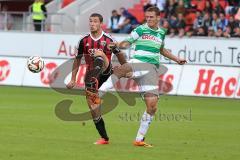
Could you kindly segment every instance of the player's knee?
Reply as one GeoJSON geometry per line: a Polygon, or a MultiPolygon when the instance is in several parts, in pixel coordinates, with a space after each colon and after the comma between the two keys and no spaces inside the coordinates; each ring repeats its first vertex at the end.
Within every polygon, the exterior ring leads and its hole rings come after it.
{"type": "Polygon", "coordinates": [[[153,115],[155,114],[157,110],[158,96],[152,93],[146,93],[144,96],[147,108],[148,113],[152,115],[153,115]]]}
{"type": "Polygon", "coordinates": [[[95,92],[93,93],[97,92],[98,84],[97,78],[93,77],[86,77],[84,83],[85,81],[85,89],[88,91],[95,92]]]}
{"type": "Polygon", "coordinates": [[[157,107],[147,107],[147,113],[153,116],[153,114],[154,116],[157,111],[157,107]]]}
{"type": "Polygon", "coordinates": [[[103,58],[100,56],[96,57],[94,59],[94,68],[97,72],[102,73],[104,70],[104,63],[105,63],[103,58]]]}

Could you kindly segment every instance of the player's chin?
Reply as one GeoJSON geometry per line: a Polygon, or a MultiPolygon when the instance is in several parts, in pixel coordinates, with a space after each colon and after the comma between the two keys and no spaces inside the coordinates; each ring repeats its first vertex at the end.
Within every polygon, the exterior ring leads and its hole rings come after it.
{"type": "Polygon", "coordinates": [[[91,33],[92,32],[95,32],[97,30],[94,28],[90,28],[91,33]]]}
{"type": "Polygon", "coordinates": [[[149,27],[153,27],[154,25],[154,23],[150,22],[147,23],[149,27]]]}

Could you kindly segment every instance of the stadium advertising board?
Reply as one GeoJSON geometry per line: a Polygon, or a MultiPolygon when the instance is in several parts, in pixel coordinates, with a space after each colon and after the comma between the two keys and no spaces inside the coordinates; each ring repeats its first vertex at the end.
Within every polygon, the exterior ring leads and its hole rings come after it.
{"type": "Polygon", "coordinates": [[[178,92],[179,95],[202,96],[213,97],[219,97],[232,98],[234,97],[236,92],[240,92],[236,90],[239,82],[239,73],[240,75],[239,69],[232,67],[218,67],[202,66],[198,66],[186,65],[188,66],[184,66],[183,71],[180,82],[178,92]]]}
{"type": "Polygon", "coordinates": [[[23,80],[23,86],[28,86],[45,87],[49,87],[50,84],[57,78],[58,74],[52,74],[55,69],[61,64],[62,64],[64,60],[52,59],[44,59],[45,62],[45,66],[43,70],[39,73],[33,73],[28,70],[26,66],[24,69],[25,69],[25,74],[23,80]]]}
{"type": "MultiPolygon", "coordinates": [[[[240,66],[240,54],[239,39],[219,39],[213,38],[209,39],[203,38],[187,38],[181,39],[179,42],[179,38],[166,38],[165,45],[166,43],[166,48],[168,48],[176,55],[180,57],[184,57],[190,64],[200,64],[217,65],[240,66]]],[[[162,57],[161,56],[161,61],[164,62],[169,62],[169,61],[162,57]]]]}
{"type": "Polygon", "coordinates": [[[49,34],[45,34],[43,37],[43,48],[42,56],[44,57],[63,58],[70,58],[75,57],[75,55],[77,50],[79,39],[83,36],[79,35],[63,35],[49,34]]]}
{"type": "Polygon", "coordinates": [[[2,55],[7,56],[28,56],[37,55],[41,56],[42,55],[43,41],[43,35],[45,34],[39,33],[31,33],[11,32],[13,33],[7,32],[0,32],[0,56],[2,55]]]}
{"type": "Polygon", "coordinates": [[[235,98],[240,99],[240,77],[238,80],[238,87],[236,89],[235,94],[235,98]]]}
{"type": "Polygon", "coordinates": [[[0,57],[0,86],[1,84],[8,85],[21,85],[24,73],[24,68],[26,68],[26,59],[22,58],[18,58],[4,57],[0,57]]]}
{"type": "MultiPolygon", "coordinates": [[[[74,57],[79,40],[83,35],[74,34],[65,34],[35,33],[8,33],[0,32],[1,42],[0,51],[0,55],[26,56],[35,55],[41,56],[47,58],[69,58],[74,57]]],[[[170,38],[166,37],[165,42],[166,48],[171,50],[174,54],[181,57],[185,57],[190,64],[202,64],[215,65],[240,66],[240,52],[239,41],[238,39],[210,38],[176,38],[170,38]]],[[[120,41],[127,37],[126,35],[116,35],[116,34],[112,36],[118,41],[120,41]]],[[[166,58],[161,57],[161,63],[171,63],[166,58]]],[[[134,53],[133,51],[130,51],[130,55],[134,53]]]]}
{"type": "MultiPolygon", "coordinates": [[[[173,64],[168,64],[164,66],[167,68],[167,72],[164,74],[159,76],[159,89],[160,93],[174,95],[202,96],[211,97],[234,98],[240,98],[240,82],[239,84],[240,72],[237,67],[219,67],[195,65],[189,65],[181,66],[173,64]]],[[[54,70],[66,62],[66,60],[56,59],[44,59],[45,63],[45,69],[39,73],[33,73],[28,70],[26,66],[27,58],[0,57],[0,85],[18,85],[40,87],[49,87],[59,76],[63,74],[62,72],[57,72],[53,74],[54,70]]],[[[137,84],[132,80],[126,79],[122,79],[115,85],[115,89],[111,89],[117,91],[138,92],[139,90],[137,84]]],[[[84,89],[84,76],[86,72],[86,65],[81,65],[77,77],[77,87],[84,89]]],[[[64,82],[59,86],[65,88],[65,84],[70,80],[71,73],[67,73],[66,77],[64,77],[64,82]]],[[[70,66],[67,71],[71,72],[70,66]]]]}
{"type": "Polygon", "coordinates": [[[177,94],[177,91],[180,78],[182,70],[182,66],[176,65],[163,65],[168,69],[166,73],[162,75],[160,75],[159,87],[160,93],[175,95],[177,94]]]}

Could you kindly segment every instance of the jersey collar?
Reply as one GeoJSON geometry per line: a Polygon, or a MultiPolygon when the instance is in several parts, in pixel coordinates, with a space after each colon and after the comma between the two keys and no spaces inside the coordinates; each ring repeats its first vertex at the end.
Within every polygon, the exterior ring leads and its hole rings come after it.
{"type": "Polygon", "coordinates": [[[103,30],[101,34],[98,38],[94,38],[91,34],[90,32],[90,37],[95,41],[99,41],[97,40],[101,39],[102,35],[103,37],[104,32],[103,30]]]}
{"type": "Polygon", "coordinates": [[[158,29],[156,30],[155,30],[149,27],[147,23],[144,24],[151,30],[157,32],[161,29],[160,28],[158,25],[158,29]]]}

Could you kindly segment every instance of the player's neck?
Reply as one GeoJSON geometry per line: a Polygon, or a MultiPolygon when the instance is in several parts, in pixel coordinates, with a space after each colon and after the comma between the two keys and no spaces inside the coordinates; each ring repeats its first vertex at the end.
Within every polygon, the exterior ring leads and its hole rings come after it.
{"type": "Polygon", "coordinates": [[[103,31],[101,30],[95,32],[91,32],[91,36],[95,39],[97,39],[101,36],[103,31]]]}
{"type": "Polygon", "coordinates": [[[160,27],[156,26],[151,26],[153,27],[148,27],[151,28],[152,30],[156,30],[160,27]]]}
{"type": "Polygon", "coordinates": [[[159,28],[159,26],[158,25],[154,26],[150,26],[147,24],[148,27],[153,30],[158,30],[159,28]]]}

